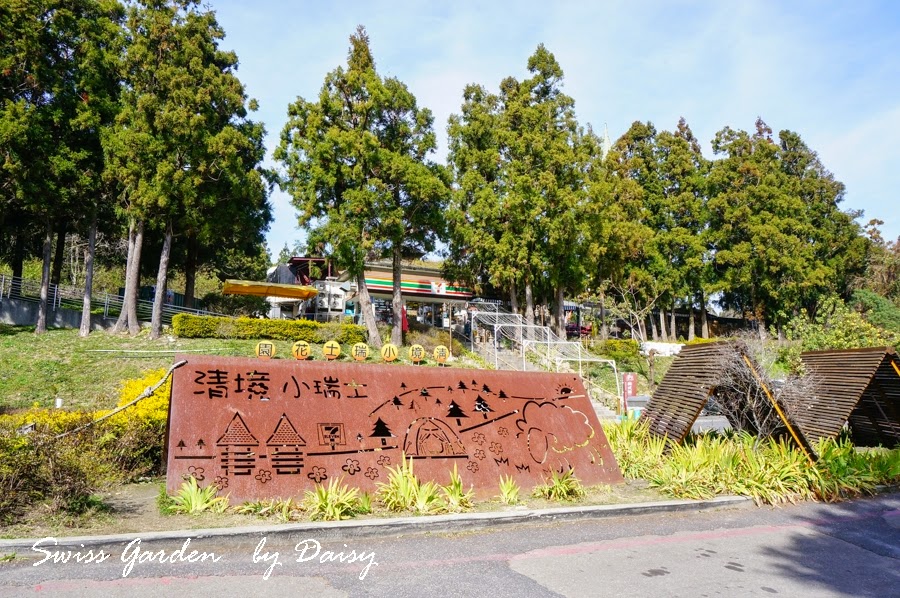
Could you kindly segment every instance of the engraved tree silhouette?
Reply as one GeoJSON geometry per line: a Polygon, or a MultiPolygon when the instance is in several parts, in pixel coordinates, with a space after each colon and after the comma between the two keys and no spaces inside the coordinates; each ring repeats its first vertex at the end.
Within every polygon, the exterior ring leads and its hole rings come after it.
{"type": "Polygon", "coordinates": [[[376,421],[373,428],[373,433],[369,436],[375,438],[380,438],[382,446],[386,446],[386,439],[395,436],[384,421],[379,417],[376,421]]]}
{"type": "Polygon", "coordinates": [[[456,401],[451,401],[447,415],[447,417],[452,418],[456,418],[456,422],[459,427],[461,424],[460,418],[468,418],[467,414],[454,402],[456,401]]]}
{"type": "Polygon", "coordinates": [[[489,412],[493,412],[494,410],[490,408],[490,407],[484,398],[479,395],[476,400],[474,407],[475,411],[482,413],[485,420],[487,417],[489,412]]]}

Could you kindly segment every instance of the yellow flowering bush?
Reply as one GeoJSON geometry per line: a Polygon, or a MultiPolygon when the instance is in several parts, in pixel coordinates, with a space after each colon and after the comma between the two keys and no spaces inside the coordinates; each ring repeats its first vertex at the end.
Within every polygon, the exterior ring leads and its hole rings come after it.
{"type": "MultiPolygon", "coordinates": [[[[134,478],[161,471],[163,444],[168,413],[170,378],[152,394],[126,409],[73,434],[60,438],[60,434],[75,430],[110,413],[110,410],[93,412],[40,408],[36,406],[22,412],[0,415],[0,522],[12,521],[31,504],[38,501],[48,501],[52,508],[76,512],[84,508],[91,493],[113,480],[134,478]]],[[[166,375],[164,369],[146,372],[142,378],[123,381],[117,406],[125,406],[166,375]]]]}

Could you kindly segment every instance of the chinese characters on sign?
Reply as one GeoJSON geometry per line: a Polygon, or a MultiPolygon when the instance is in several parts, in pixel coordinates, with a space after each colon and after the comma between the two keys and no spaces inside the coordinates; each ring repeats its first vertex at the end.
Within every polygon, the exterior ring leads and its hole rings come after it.
{"type": "Polygon", "coordinates": [[[438,345],[433,352],[433,357],[436,362],[440,364],[445,364],[449,356],[449,351],[447,347],[443,345],[438,345]]]}
{"type": "Polygon", "coordinates": [[[323,347],[323,354],[326,359],[330,361],[335,359],[339,357],[341,353],[341,345],[336,341],[332,340],[325,343],[323,347]]]}
{"type": "Polygon", "coordinates": [[[276,351],[274,343],[267,341],[260,341],[256,346],[256,354],[258,358],[268,359],[274,357],[276,351]]]}
{"type": "Polygon", "coordinates": [[[167,490],[174,494],[186,477],[194,476],[202,486],[213,484],[235,501],[292,496],[339,477],[365,491],[374,491],[405,455],[416,461],[415,470],[420,479],[444,482],[455,464],[465,483],[485,496],[495,493],[498,476],[511,475],[522,488],[530,488],[552,475],[572,468],[585,484],[620,482],[620,472],[579,377],[572,374],[561,374],[463,370],[322,361],[268,360],[189,355],[176,357],[188,362],[174,373],[167,450],[167,490]]]}
{"type": "Polygon", "coordinates": [[[409,349],[409,359],[414,363],[418,363],[425,359],[425,351],[423,347],[418,344],[413,344],[409,349]]]}
{"type": "Polygon", "coordinates": [[[303,360],[308,359],[311,355],[311,348],[308,342],[302,340],[295,342],[292,346],[292,355],[296,358],[294,359],[303,360]]]}
{"type": "Polygon", "coordinates": [[[396,360],[399,355],[398,349],[395,344],[387,343],[382,346],[380,353],[383,360],[389,362],[396,360]]]}
{"type": "Polygon", "coordinates": [[[623,397],[625,404],[626,410],[628,406],[628,399],[637,395],[637,374],[632,372],[627,372],[622,374],[623,378],[623,397]]]}
{"type": "Polygon", "coordinates": [[[357,361],[364,361],[368,358],[369,350],[369,346],[362,342],[360,342],[353,345],[351,352],[353,358],[357,361]]]}

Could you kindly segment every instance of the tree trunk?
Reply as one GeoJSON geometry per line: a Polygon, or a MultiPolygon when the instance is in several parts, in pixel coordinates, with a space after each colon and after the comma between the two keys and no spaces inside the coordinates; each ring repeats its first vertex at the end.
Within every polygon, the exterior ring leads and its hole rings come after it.
{"type": "Polygon", "coordinates": [[[382,346],[382,342],[377,327],[373,306],[366,283],[364,269],[357,274],[357,282],[360,307],[368,334],[368,344],[379,350],[382,346]]]}
{"type": "Polygon", "coordinates": [[[533,328],[535,324],[535,319],[534,304],[533,291],[530,279],[526,276],[525,285],[525,299],[526,303],[525,310],[525,323],[527,327],[526,338],[530,340],[533,339],[533,328]]]}
{"type": "Polygon", "coordinates": [[[141,326],[137,313],[137,307],[140,283],[140,264],[143,239],[144,224],[143,220],[138,220],[135,225],[134,242],[134,246],[132,254],[132,258],[126,280],[126,295],[124,308],[127,309],[127,321],[129,333],[136,336],[140,331],[141,326]],[[131,279],[131,285],[127,283],[128,279],[131,279]]]}
{"type": "Polygon", "coordinates": [[[517,286],[514,278],[510,284],[510,307],[512,313],[519,313],[519,308],[517,294],[517,286]]]}
{"type": "Polygon", "coordinates": [[[11,267],[13,280],[11,284],[10,296],[16,298],[20,296],[21,290],[21,284],[23,272],[24,252],[24,240],[23,238],[24,232],[21,228],[15,232],[15,239],[13,247],[12,260],[11,267]]]}
{"type": "Polygon", "coordinates": [[[655,343],[659,341],[659,333],[657,328],[655,319],[653,319],[652,310],[649,316],[650,323],[651,329],[652,339],[655,343]]]}
{"type": "Polygon", "coordinates": [[[398,347],[402,345],[403,338],[402,331],[403,302],[402,295],[401,279],[402,275],[401,248],[399,243],[395,243],[392,249],[392,320],[391,343],[398,347]]]}
{"type": "Polygon", "coordinates": [[[134,221],[130,221],[129,224],[127,248],[127,253],[125,269],[125,286],[122,298],[122,304],[120,309],[120,313],[112,330],[115,333],[120,333],[127,328],[127,319],[128,313],[126,307],[126,303],[130,288],[131,282],[129,275],[132,265],[134,248],[135,228],[134,221]]]}
{"type": "Polygon", "coordinates": [[[58,224],[56,232],[56,244],[53,256],[52,269],[50,279],[51,285],[59,285],[61,280],[61,274],[65,256],[65,252],[66,232],[67,228],[64,221],[58,224]]]}
{"type": "Polygon", "coordinates": [[[191,235],[187,240],[187,249],[184,268],[185,279],[184,300],[184,308],[193,308],[195,304],[195,291],[197,264],[197,255],[198,251],[196,235],[191,235]]]}
{"type": "Polygon", "coordinates": [[[165,234],[159,262],[159,266],[152,310],[150,338],[154,340],[161,336],[162,326],[162,311],[166,296],[167,278],[167,274],[173,234],[172,225],[170,221],[166,226],[165,234]]]}
{"type": "Polygon", "coordinates": [[[600,332],[601,340],[604,341],[608,340],[609,336],[609,327],[606,320],[607,316],[605,308],[605,293],[601,292],[600,297],[600,332]]]}
{"type": "Polygon", "coordinates": [[[687,341],[693,341],[695,337],[695,316],[694,305],[691,297],[688,300],[688,334],[687,341]]]}
{"type": "Polygon", "coordinates": [[[700,307],[701,329],[701,334],[702,338],[706,339],[710,338],[709,334],[709,330],[707,309],[706,298],[705,294],[701,290],[700,297],[700,307]]]}
{"type": "Polygon", "coordinates": [[[52,242],[53,230],[49,221],[46,226],[43,247],[42,275],[41,282],[39,307],[35,331],[36,335],[47,332],[47,319],[50,281],[50,275],[52,252],[52,242]]]}
{"type": "Polygon", "coordinates": [[[670,336],[670,340],[673,342],[678,342],[678,335],[676,321],[676,306],[675,301],[673,298],[672,308],[670,312],[670,324],[669,328],[670,336]]]}
{"type": "Polygon", "coordinates": [[[564,300],[564,288],[560,287],[556,291],[555,312],[554,317],[557,335],[562,339],[566,339],[565,313],[564,300]]]}
{"type": "Polygon", "coordinates": [[[658,314],[659,319],[660,339],[663,342],[668,342],[669,339],[666,327],[666,312],[664,308],[660,307],[658,314]]]}
{"type": "Polygon", "coordinates": [[[97,217],[94,213],[89,233],[87,249],[85,251],[85,283],[83,298],[82,316],[80,325],[79,336],[84,337],[89,335],[91,328],[91,305],[93,274],[93,267],[97,227],[97,217]]]}

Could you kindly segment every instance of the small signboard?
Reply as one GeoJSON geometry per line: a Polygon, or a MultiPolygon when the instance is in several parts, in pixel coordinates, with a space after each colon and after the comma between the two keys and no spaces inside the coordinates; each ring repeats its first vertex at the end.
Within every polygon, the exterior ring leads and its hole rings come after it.
{"type": "Polygon", "coordinates": [[[274,343],[267,341],[260,341],[256,346],[255,352],[257,357],[264,359],[269,359],[275,356],[276,350],[274,343]]]}
{"type": "Polygon", "coordinates": [[[329,340],[323,347],[323,354],[326,359],[330,361],[337,359],[341,354],[341,347],[339,343],[334,340],[329,340]]]}
{"type": "Polygon", "coordinates": [[[308,359],[311,355],[311,348],[308,342],[302,340],[295,342],[292,346],[292,354],[295,359],[302,360],[308,359]]]}
{"type": "Polygon", "coordinates": [[[395,344],[389,343],[385,343],[382,347],[380,351],[381,356],[383,360],[387,362],[391,362],[397,359],[399,355],[399,351],[395,344]]]}

